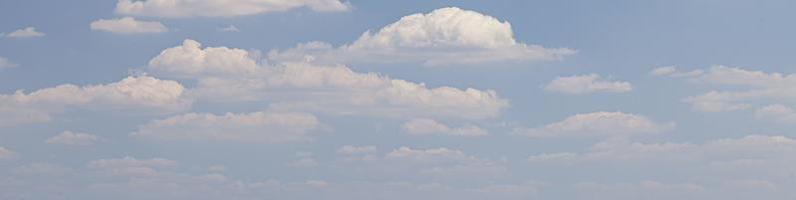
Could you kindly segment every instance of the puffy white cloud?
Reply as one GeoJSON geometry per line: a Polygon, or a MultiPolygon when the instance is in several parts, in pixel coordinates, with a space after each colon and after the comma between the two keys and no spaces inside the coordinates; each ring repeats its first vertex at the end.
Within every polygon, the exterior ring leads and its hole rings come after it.
{"type": "Polygon", "coordinates": [[[419,168],[419,172],[423,174],[441,177],[447,177],[460,179],[465,178],[497,178],[508,174],[506,167],[498,163],[466,154],[459,150],[454,150],[446,148],[414,149],[407,147],[401,147],[388,153],[384,156],[385,162],[393,166],[405,166],[419,168]]]}
{"type": "Polygon", "coordinates": [[[147,69],[157,75],[198,80],[197,87],[191,90],[192,94],[202,99],[229,101],[253,101],[267,99],[274,101],[270,109],[284,111],[310,111],[344,115],[369,115],[393,117],[455,117],[473,119],[495,117],[508,105],[508,101],[501,98],[492,90],[464,89],[445,87],[429,88],[425,84],[390,78],[376,73],[358,73],[343,65],[321,66],[304,63],[283,63],[272,65],[267,65],[257,61],[257,53],[244,50],[224,47],[214,47],[202,48],[198,41],[186,40],[182,45],[164,50],[161,54],[151,60],[147,69]]]}
{"type": "Polygon", "coordinates": [[[84,133],[77,132],[77,133],[69,131],[65,131],[61,133],[46,140],[45,143],[50,144],[76,145],[91,145],[101,141],[102,139],[95,135],[84,133]]]}
{"type": "Polygon", "coordinates": [[[45,33],[39,32],[37,31],[35,27],[27,27],[25,28],[16,30],[8,34],[5,34],[5,37],[12,38],[25,38],[42,37],[46,35],[45,33]]]}
{"type": "Polygon", "coordinates": [[[299,113],[277,113],[255,112],[238,114],[232,113],[218,115],[203,113],[191,113],[175,116],[160,120],[155,120],[139,127],[139,130],[131,134],[134,137],[157,140],[178,141],[184,140],[193,141],[218,141],[264,143],[277,143],[305,141],[310,139],[309,132],[319,128],[320,124],[314,115],[299,113]]]}
{"type": "Polygon", "coordinates": [[[342,2],[338,0],[233,0],[225,1],[203,0],[119,0],[114,11],[118,14],[143,16],[164,17],[176,18],[195,17],[229,17],[249,15],[254,15],[264,13],[286,11],[303,7],[306,7],[314,11],[331,12],[337,12],[350,10],[351,6],[346,2],[342,2]]]}
{"type": "Polygon", "coordinates": [[[585,75],[580,75],[565,77],[558,77],[545,86],[545,90],[570,94],[586,94],[599,92],[620,93],[629,92],[632,90],[632,86],[629,82],[605,80],[596,74],[589,74],[585,75]]]}
{"type": "Polygon", "coordinates": [[[664,124],[659,123],[651,120],[646,117],[634,114],[618,112],[594,112],[592,113],[578,114],[568,117],[564,120],[536,128],[517,128],[513,133],[536,138],[557,137],[626,137],[641,133],[655,133],[673,127],[674,123],[664,124]]]}
{"type": "Polygon", "coordinates": [[[143,21],[137,20],[132,17],[122,17],[124,18],[110,19],[100,19],[92,22],[90,25],[91,30],[108,32],[120,34],[138,34],[157,33],[161,33],[166,32],[169,30],[166,26],[159,22],[155,21],[143,21]]]}
{"type": "Polygon", "coordinates": [[[489,135],[487,131],[477,126],[473,125],[467,125],[460,127],[452,128],[444,124],[442,124],[432,119],[421,118],[417,118],[407,122],[403,124],[403,128],[408,134],[413,135],[426,135],[437,134],[457,136],[474,137],[478,136],[482,136],[489,135]]]}
{"type": "Polygon", "coordinates": [[[4,57],[0,57],[0,70],[4,69],[9,68],[17,67],[19,65],[10,61],[6,58],[4,57]]]}
{"type": "Polygon", "coordinates": [[[681,71],[675,66],[667,66],[663,67],[660,67],[656,68],[651,71],[650,72],[651,75],[658,76],[683,77],[692,77],[700,75],[704,73],[703,71],[698,69],[686,72],[681,71]]]}
{"type": "Polygon", "coordinates": [[[4,147],[0,147],[0,159],[7,159],[12,157],[16,154],[14,152],[4,147]]]}
{"type": "Polygon", "coordinates": [[[185,88],[175,81],[163,80],[147,76],[130,76],[118,82],[101,85],[78,86],[70,84],[65,84],[28,93],[19,90],[12,94],[0,94],[0,120],[0,126],[5,126],[28,123],[45,122],[51,119],[50,114],[63,112],[65,109],[80,108],[91,110],[113,110],[142,111],[154,113],[166,113],[179,111],[187,109],[192,104],[192,100],[187,98],[184,94],[185,88]]]}
{"type": "Polygon", "coordinates": [[[511,25],[507,22],[502,22],[493,17],[476,12],[453,7],[437,9],[427,14],[419,13],[406,16],[397,21],[382,28],[374,33],[368,31],[364,33],[355,41],[337,48],[322,42],[312,42],[301,44],[294,48],[283,51],[274,50],[269,53],[269,58],[273,60],[288,61],[308,61],[324,63],[338,63],[355,62],[378,63],[417,62],[430,65],[468,64],[501,61],[531,61],[558,60],[568,55],[575,54],[574,50],[564,48],[550,49],[537,45],[530,45],[515,41],[511,25]]]}

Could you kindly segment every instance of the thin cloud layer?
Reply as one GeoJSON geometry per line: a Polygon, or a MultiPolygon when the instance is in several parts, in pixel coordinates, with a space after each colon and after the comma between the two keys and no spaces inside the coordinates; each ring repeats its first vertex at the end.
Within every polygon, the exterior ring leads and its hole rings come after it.
{"type": "Polygon", "coordinates": [[[404,123],[402,127],[404,131],[411,135],[433,135],[437,134],[442,135],[458,136],[469,137],[473,137],[484,136],[489,135],[487,131],[477,126],[473,125],[466,125],[459,127],[452,128],[447,125],[438,122],[432,119],[422,118],[416,118],[404,123]]]}
{"type": "Polygon", "coordinates": [[[376,63],[421,63],[425,65],[439,65],[470,64],[492,62],[542,61],[559,60],[568,55],[575,54],[575,50],[564,48],[551,49],[536,45],[530,45],[516,41],[509,22],[502,22],[493,17],[473,11],[452,7],[433,10],[429,13],[421,13],[405,16],[399,20],[382,28],[374,33],[368,31],[364,33],[354,42],[335,48],[325,42],[311,42],[298,45],[294,48],[282,51],[274,50],[269,53],[269,59],[280,61],[305,61],[321,63],[348,63],[353,62],[376,63]]]}
{"type": "Polygon", "coordinates": [[[156,17],[173,18],[208,17],[230,17],[252,15],[274,12],[282,12],[305,7],[314,11],[325,12],[339,12],[351,10],[351,6],[346,2],[342,2],[338,0],[233,0],[229,1],[197,0],[119,0],[114,11],[118,14],[127,15],[156,17]]]}
{"type": "MultiPolygon", "coordinates": [[[[35,27],[24,27],[26,28],[19,29],[4,35],[5,37],[10,38],[29,38],[42,37],[46,35],[47,34],[37,31],[35,27]]],[[[0,34],[1,37],[4,34],[0,34]]]]}
{"type": "Polygon", "coordinates": [[[547,84],[544,88],[545,90],[569,94],[586,94],[602,92],[611,93],[623,93],[632,91],[632,85],[628,82],[607,80],[596,74],[588,74],[586,75],[580,75],[564,77],[558,77],[547,84]]]}
{"type": "Polygon", "coordinates": [[[594,112],[590,113],[578,114],[568,117],[564,120],[536,128],[519,128],[514,130],[515,134],[523,135],[536,138],[552,138],[556,137],[573,138],[614,137],[627,137],[644,133],[653,133],[668,129],[675,125],[672,123],[666,124],[655,122],[645,117],[640,115],[618,112],[594,112]]]}
{"type": "Polygon", "coordinates": [[[44,143],[50,144],[73,145],[86,146],[95,144],[103,140],[98,136],[86,133],[67,131],[65,131],[57,135],[49,138],[44,143]]]}
{"type": "Polygon", "coordinates": [[[218,141],[252,143],[276,143],[297,142],[310,140],[309,133],[319,128],[320,123],[313,115],[301,113],[275,113],[256,112],[240,114],[230,113],[219,115],[201,113],[190,113],[153,121],[140,127],[138,131],[131,134],[132,137],[146,139],[172,141],[218,141]]]}
{"type": "Polygon", "coordinates": [[[123,17],[125,18],[109,19],[100,19],[92,22],[90,25],[91,30],[97,31],[101,31],[120,34],[138,34],[161,33],[166,32],[169,30],[166,26],[159,22],[155,21],[143,21],[137,20],[132,17],[123,17]]]}

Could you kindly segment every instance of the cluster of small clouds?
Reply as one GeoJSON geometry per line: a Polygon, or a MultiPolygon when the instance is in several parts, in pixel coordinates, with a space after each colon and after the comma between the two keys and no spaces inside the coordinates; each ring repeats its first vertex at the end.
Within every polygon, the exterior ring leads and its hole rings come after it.
{"type": "Polygon", "coordinates": [[[789,123],[793,122],[793,110],[788,106],[782,104],[790,104],[796,102],[796,90],[792,87],[796,82],[796,75],[792,74],[771,73],[718,65],[705,69],[697,69],[689,71],[682,71],[672,66],[656,68],[650,73],[654,75],[679,78],[686,78],[694,83],[724,86],[735,86],[740,89],[724,91],[714,90],[698,95],[684,98],[683,101],[692,105],[693,109],[702,112],[725,112],[751,109],[757,107],[756,116],[775,119],[776,121],[789,123]]]}

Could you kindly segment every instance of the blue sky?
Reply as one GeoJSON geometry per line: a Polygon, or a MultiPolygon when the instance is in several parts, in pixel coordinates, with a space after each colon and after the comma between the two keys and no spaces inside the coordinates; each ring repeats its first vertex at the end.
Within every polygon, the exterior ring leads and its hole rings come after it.
{"type": "Polygon", "coordinates": [[[0,1],[0,199],[106,199],[110,197],[126,199],[752,199],[793,199],[796,173],[796,142],[791,133],[796,124],[796,78],[791,57],[796,29],[789,25],[795,3],[788,1],[677,0],[673,1],[354,1],[324,0],[284,1],[138,0],[62,2],[62,1],[0,1]]]}

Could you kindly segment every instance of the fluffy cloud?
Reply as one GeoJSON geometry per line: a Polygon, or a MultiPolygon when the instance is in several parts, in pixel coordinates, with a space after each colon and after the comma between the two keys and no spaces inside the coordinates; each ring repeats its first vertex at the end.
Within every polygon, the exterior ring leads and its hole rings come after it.
{"type": "Polygon", "coordinates": [[[519,128],[514,131],[515,134],[525,135],[531,137],[539,138],[554,137],[624,137],[642,133],[652,133],[661,131],[674,126],[674,124],[663,124],[655,122],[643,116],[619,112],[594,112],[592,113],[578,114],[569,117],[561,121],[536,128],[519,128]]]}
{"type": "MultiPolygon", "coordinates": [[[[16,30],[8,34],[6,34],[3,36],[10,38],[25,38],[42,37],[46,35],[45,33],[39,32],[37,31],[35,27],[27,27],[25,28],[16,30]]],[[[1,37],[3,34],[0,34],[1,37]]]]}
{"type": "Polygon", "coordinates": [[[133,137],[149,139],[178,141],[182,140],[205,141],[219,141],[265,143],[277,143],[305,141],[310,139],[308,134],[319,127],[320,123],[313,115],[298,113],[277,113],[256,112],[239,114],[229,113],[222,115],[218,115],[202,113],[190,113],[153,121],[140,127],[138,131],[131,133],[133,137]]]}
{"type": "Polygon", "coordinates": [[[453,128],[441,123],[431,119],[421,118],[417,118],[405,123],[402,127],[408,134],[413,135],[429,135],[436,134],[458,136],[472,137],[489,135],[487,131],[477,126],[473,125],[466,125],[461,127],[453,128]]]}
{"type": "Polygon", "coordinates": [[[338,0],[234,0],[221,2],[212,0],[145,0],[141,1],[135,0],[119,0],[114,11],[118,14],[129,15],[161,17],[179,18],[194,17],[229,17],[251,15],[273,12],[281,12],[299,8],[306,7],[314,11],[331,12],[338,12],[350,10],[351,6],[346,2],[342,2],[338,0]]]}
{"type": "Polygon", "coordinates": [[[564,48],[550,49],[541,46],[524,44],[515,40],[511,26],[508,22],[502,22],[495,18],[476,12],[453,7],[448,7],[435,10],[427,14],[419,13],[403,17],[399,20],[382,28],[373,34],[369,31],[364,33],[355,41],[337,48],[322,42],[313,42],[301,44],[294,48],[283,51],[274,50],[269,53],[269,58],[273,60],[288,61],[308,61],[324,63],[338,63],[355,62],[378,63],[417,62],[432,65],[467,64],[501,61],[531,61],[558,60],[576,51],[564,48]]]}
{"type": "Polygon", "coordinates": [[[154,33],[158,33],[167,32],[168,28],[161,23],[156,21],[143,21],[137,20],[132,17],[123,17],[125,18],[111,19],[100,19],[92,22],[90,25],[91,30],[108,32],[122,34],[137,34],[154,33]]]}
{"type": "Polygon", "coordinates": [[[84,133],[76,133],[69,131],[65,131],[60,134],[47,139],[44,143],[51,144],[76,145],[91,145],[101,141],[101,138],[95,135],[84,133]]]}
{"type": "Polygon", "coordinates": [[[240,31],[237,27],[233,25],[229,25],[229,26],[221,28],[217,28],[217,31],[222,32],[240,32],[240,31]]]}
{"type": "Polygon", "coordinates": [[[16,154],[12,151],[4,147],[0,147],[0,159],[5,159],[10,158],[16,154]]]}
{"type": "Polygon", "coordinates": [[[680,71],[673,67],[657,68],[651,73],[663,76],[667,76],[687,78],[695,83],[718,85],[719,86],[735,86],[746,89],[723,91],[711,91],[698,95],[685,98],[684,102],[692,104],[693,108],[698,111],[709,112],[722,112],[748,109],[757,106],[757,101],[780,101],[796,102],[796,90],[792,87],[796,82],[796,74],[769,73],[761,71],[756,71],[718,65],[705,70],[680,71]]]}
{"type": "Polygon", "coordinates": [[[257,53],[244,50],[224,47],[213,47],[203,48],[197,41],[187,40],[180,46],[166,49],[150,61],[147,70],[156,75],[197,80],[197,87],[190,92],[197,97],[212,100],[232,101],[236,100],[253,101],[267,99],[273,100],[271,110],[290,111],[310,111],[344,115],[371,115],[393,117],[454,117],[477,119],[497,116],[503,108],[508,107],[508,101],[501,98],[492,90],[464,89],[445,87],[429,88],[425,84],[390,78],[376,73],[358,73],[343,65],[321,66],[304,63],[283,63],[268,65],[257,60],[257,53]]]}
{"type": "Polygon", "coordinates": [[[564,77],[558,77],[545,86],[545,90],[570,94],[586,94],[599,92],[620,93],[629,92],[632,90],[632,86],[629,82],[605,80],[596,74],[586,74],[588,75],[583,75],[564,77]]]}
{"type": "Polygon", "coordinates": [[[14,63],[13,63],[6,58],[4,57],[0,57],[0,70],[4,69],[9,68],[17,67],[18,65],[14,63]]]}
{"type": "Polygon", "coordinates": [[[184,87],[175,81],[163,80],[146,76],[130,76],[118,82],[102,85],[77,86],[70,84],[65,84],[28,93],[20,90],[12,94],[0,94],[0,120],[0,126],[40,122],[45,122],[51,119],[50,114],[62,112],[67,109],[80,108],[91,110],[132,110],[156,113],[166,113],[184,110],[191,106],[191,100],[184,96],[184,87]]]}
{"type": "Polygon", "coordinates": [[[506,175],[508,172],[505,167],[498,163],[468,155],[458,150],[454,150],[446,148],[416,149],[405,147],[400,147],[388,153],[384,156],[385,161],[391,165],[398,166],[419,167],[420,173],[428,175],[455,178],[497,178],[506,175]]]}

